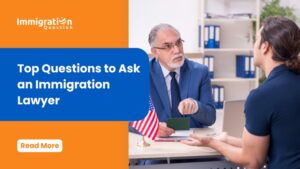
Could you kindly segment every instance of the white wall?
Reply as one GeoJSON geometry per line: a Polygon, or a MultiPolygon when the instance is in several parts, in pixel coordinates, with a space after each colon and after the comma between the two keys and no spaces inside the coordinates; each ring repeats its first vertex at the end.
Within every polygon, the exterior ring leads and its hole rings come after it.
{"type": "Polygon", "coordinates": [[[300,25],[300,4],[299,0],[281,0],[281,5],[284,6],[288,6],[294,8],[295,11],[294,12],[297,17],[298,21],[297,19],[298,25],[300,25]]]}
{"type": "Polygon", "coordinates": [[[198,19],[200,6],[199,5],[199,0],[129,0],[129,47],[136,47],[141,48],[150,54],[150,48],[148,44],[148,35],[152,27],[158,24],[163,23],[167,23],[172,25],[180,31],[182,39],[186,40],[185,41],[184,48],[186,52],[197,52],[198,50],[198,19]]]}
{"type": "MultiPolygon", "coordinates": [[[[194,53],[199,52],[198,41],[198,30],[200,11],[200,0],[129,0],[129,47],[136,47],[140,48],[144,50],[148,53],[150,53],[150,48],[147,41],[149,32],[153,26],[162,23],[168,23],[172,25],[178,29],[181,33],[182,38],[185,40],[184,48],[186,53],[194,53]]],[[[300,4],[299,0],[281,0],[281,4],[293,7],[298,18],[298,23],[300,23],[300,4]]],[[[233,2],[228,4],[228,9],[239,4],[239,10],[243,6],[239,3],[243,2],[242,4],[247,4],[247,1],[235,0],[230,0],[233,2]]],[[[225,1],[225,5],[227,0],[207,0],[211,3],[214,1],[221,2],[225,1]]],[[[251,12],[253,7],[250,4],[248,7],[251,12]]],[[[216,7],[215,5],[211,5],[212,7],[216,7]]],[[[245,8],[242,9],[245,11],[245,8]]]]}

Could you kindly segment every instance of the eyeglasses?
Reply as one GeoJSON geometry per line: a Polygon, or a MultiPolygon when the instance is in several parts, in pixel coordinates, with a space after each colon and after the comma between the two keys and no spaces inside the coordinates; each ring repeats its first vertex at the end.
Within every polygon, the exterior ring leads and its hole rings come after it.
{"type": "Polygon", "coordinates": [[[163,50],[167,50],[168,51],[172,49],[176,46],[179,48],[181,48],[183,45],[184,40],[180,39],[179,39],[174,43],[165,43],[164,42],[163,47],[152,47],[154,48],[163,50]]]}

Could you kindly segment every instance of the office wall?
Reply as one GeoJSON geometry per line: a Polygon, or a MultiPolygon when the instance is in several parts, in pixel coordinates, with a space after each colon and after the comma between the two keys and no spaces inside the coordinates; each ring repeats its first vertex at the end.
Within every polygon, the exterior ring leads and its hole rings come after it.
{"type": "Polygon", "coordinates": [[[182,0],[129,0],[129,47],[138,47],[143,49],[150,54],[150,48],[147,41],[148,37],[148,34],[152,27],[160,23],[168,23],[172,25],[178,29],[181,33],[182,38],[185,40],[185,52],[198,52],[198,38],[195,34],[198,30],[198,18],[200,10],[199,0],[188,0],[190,1],[182,0]]]}
{"type": "Polygon", "coordinates": [[[281,0],[281,5],[284,6],[288,6],[293,7],[295,11],[294,12],[297,17],[298,17],[297,22],[299,26],[300,24],[300,5],[299,0],[281,0]]]}
{"type": "MultiPolygon", "coordinates": [[[[186,53],[194,53],[199,52],[198,43],[198,30],[200,11],[200,0],[137,0],[129,0],[129,47],[136,47],[141,48],[150,54],[150,48],[147,41],[149,32],[152,27],[160,23],[168,23],[176,27],[181,33],[182,38],[185,40],[184,48],[186,53]]],[[[295,13],[298,18],[298,23],[300,26],[300,5],[299,0],[281,0],[281,5],[286,6],[290,6],[295,9],[295,13]]]]}

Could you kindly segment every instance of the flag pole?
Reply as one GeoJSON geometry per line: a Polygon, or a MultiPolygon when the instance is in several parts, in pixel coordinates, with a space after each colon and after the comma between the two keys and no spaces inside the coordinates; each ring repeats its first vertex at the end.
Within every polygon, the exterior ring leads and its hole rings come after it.
{"type": "Polygon", "coordinates": [[[143,136],[142,135],[142,140],[137,143],[138,148],[139,147],[144,147],[142,148],[146,147],[149,147],[151,145],[145,141],[145,137],[143,136]]]}

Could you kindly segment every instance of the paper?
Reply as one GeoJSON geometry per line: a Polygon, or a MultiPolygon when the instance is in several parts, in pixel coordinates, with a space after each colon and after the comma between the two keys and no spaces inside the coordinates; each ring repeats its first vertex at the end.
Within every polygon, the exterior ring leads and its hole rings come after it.
{"type": "Polygon", "coordinates": [[[175,130],[175,134],[174,132],[171,136],[176,137],[187,137],[194,132],[191,130],[175,130]]]}
{"type": "Polygon", "coordinates": [[[174,132],[171,136],[165,138],[157,137],[156,137],[155,141],[158,142],[177,142],[183,140],[187,140],[189,139],[189,135],[193,133],[193,130],[175,130],[175,134],[174,132]]]}

